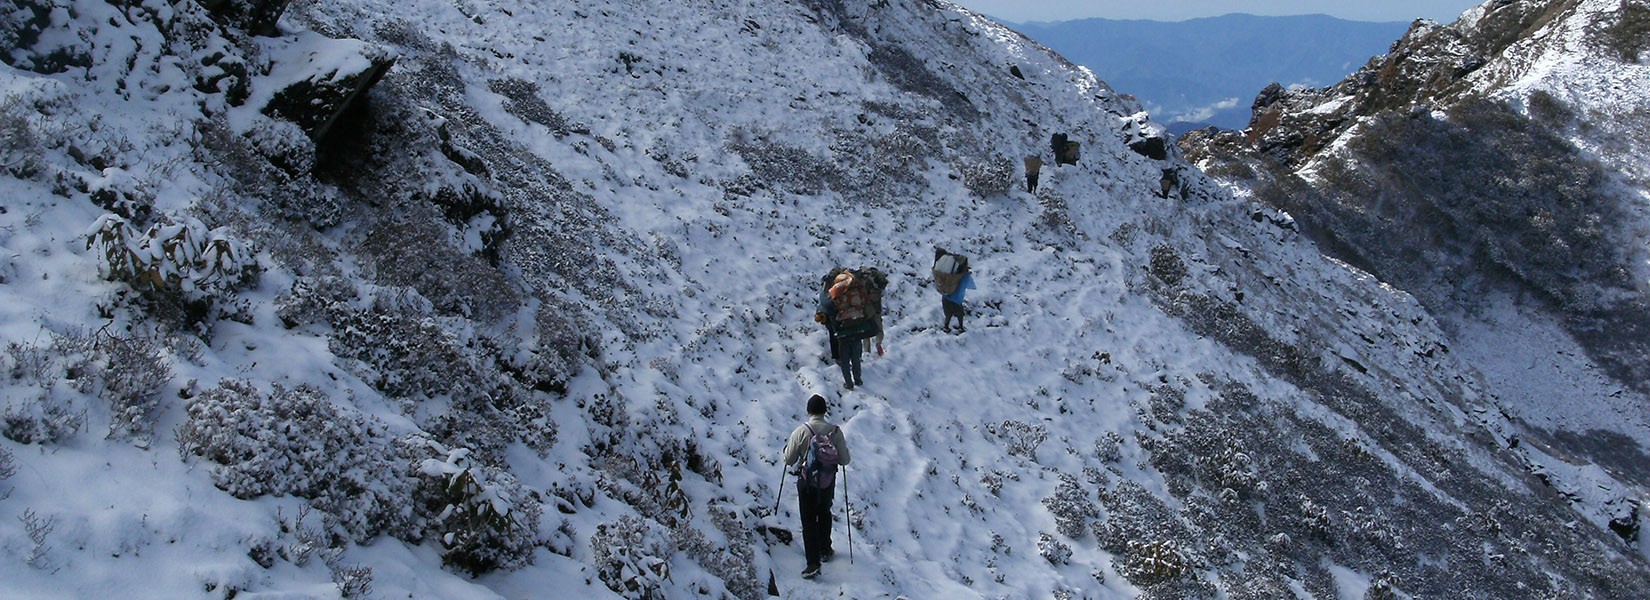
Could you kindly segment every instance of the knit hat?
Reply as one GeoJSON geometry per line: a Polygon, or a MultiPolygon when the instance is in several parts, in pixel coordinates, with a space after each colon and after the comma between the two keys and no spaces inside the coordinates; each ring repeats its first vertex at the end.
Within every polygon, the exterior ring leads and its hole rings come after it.
{"type": "Polygon", "coordinates": [[[827,411],[827,404],[825,398],[815,393],[808,401],[807,406],[807,412],[811,415],[824,415],[827,411]]]}

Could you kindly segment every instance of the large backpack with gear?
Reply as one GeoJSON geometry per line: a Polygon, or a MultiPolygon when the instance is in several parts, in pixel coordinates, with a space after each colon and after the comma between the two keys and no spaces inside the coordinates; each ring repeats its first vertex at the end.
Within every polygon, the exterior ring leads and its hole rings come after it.
{"type": "Polygon", "coordinates": [[[882,292],[887,283],[887,276],[876,268],[862,268],[856,271],[839,268],[831,270],[823,282],[836,310],[833,327],[839,337],[855,340],[873,337],[881,333],[882,292]]]}
{"type": "Polygon", "coordinates": [[[932,269],[936,289],[943,295],[949,295],[956,292],[964,276],[969,270],[969,262],[966,256],[937,249],[939,255],[936,259],[932,269]]]}

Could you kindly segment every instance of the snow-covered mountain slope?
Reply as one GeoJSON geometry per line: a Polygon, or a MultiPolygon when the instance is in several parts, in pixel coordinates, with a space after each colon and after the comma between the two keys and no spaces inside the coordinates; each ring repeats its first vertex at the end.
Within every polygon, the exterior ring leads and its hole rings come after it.
{"type": "Polygon", "coordinates": [[[1613,495],[1650,484],[1644,446],[1650,438],[1650,404],[1644,334],[1650,318],[1645,232],[1649,229],[1644,100],[1650,97],[1650,70],[1644,55],[1650,12],[1642,3],[1613,1],[1487,2],[1448,26],[1420,22],[1386,55],[1338,85],[1320,90],[1263,92],[1250,128],[1242,133],[1191,135],[1181,143],[1195,159],[1240,190],[1291,212],[1329,250],[1418,297],[1442,319],[1456,349],[1483,374],[1497,405],[1518,423],[1519,434],[1540,447],[1533,461],[1570,474],[1558,487],[1579,495],[1601,481],[1613,495]],[[1597,469],[1609,475],[1578,474],[1597,469]]]}
{"type": "Polygon", "coordinates": [[[1612,532],[1612,518],[1631,536],[1641,519],[1629,495],[1579,511],[1530,471],[1532,454],[1420,302],[1323,255],[1272,209],[1231,196],[1162,144],[1162,128],[1091,75],[1009,31],[945,2],[428,2],[222,3],[18,2],[6,25],[0,231],[5,378],[0,483],[0,592],[9,597],[763,597],[770,573],[785,598],[1630,597],[1650,595],[1645,548],[1612,532]],[[817,581],[802,581],[793,494],[776,460],[810,393],[828,396],[854,454],[838,497],[837,558],[817,581]],[[837,264],[888,271],[885,355],[866,357],[864,387],[844,392],[813,315],[819,277],[837,264]],[[965,334],[939,332],[940,307],[926,275],[935,245],[970,255],[978,281],[965,334]],[[1046,166],[1038,193],[1021,192],[1019,157],[1045,151],[1053,132],[1082,142],[1078,165],[1046,166]],[[1178,172],[1182,184],[1157,198],[1164,170],[1178,172]]]}

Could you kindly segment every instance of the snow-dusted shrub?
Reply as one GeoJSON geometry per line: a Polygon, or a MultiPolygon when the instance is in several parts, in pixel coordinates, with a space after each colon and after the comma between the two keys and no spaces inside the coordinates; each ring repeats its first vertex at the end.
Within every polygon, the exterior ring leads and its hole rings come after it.
{"type": "Polygon", "coordinates": [[[1093,529],[1101,549],[1115,555],[1122,555],[1128,551],[1130,542],[1146,539],[1192,539],[1193,535],[1177,513],[1154,494],[1135,482],[1125,478],[1119,478],[1112,489],[1102,488],[1096,491],[1108,518],[1094,524],[1093,529]]]}
{"type": "Polygon", "coordinates": [[[452,233],[435,215],[406,215],[385,220],[367,231],[359,246],[376,283],[383,286],[411,288],[430,301],[435,309],[445,314],[468,317],[478,321],[490,322],[514,311],[520,302],[516,290],[500,272],[481,259],[455,247],[451,239],[452,233]]]}
{"type": "Polygon", "coordinates": [[[545,456],[557,437],[557,425],[549,419],[548,396],[526,390],[496,371],[480,368],[462,374],[476,376],[475,380],[451,389],[448,410],[427,421],[425,429],[447,446],[469,448],[476,459],[487,464],[498,465],[504,463],[504,452],[509,445],[519,442],[545,456]]]}
{"type": "Polygon", "coordinates": [[[1005,194],[1015,187],[1015,164],[1005,156],[997,155],[989,158],[964,160],[958,167],[964,187],[976,196],[983,198],[1005,194]]]}
{"type": "MultiPolygon", "coordinates": [[[[33,178],[41,174],[45,167],[44,155],[46,147],[45,137],[32,117],[38,113],[33,103],[20,94],[9,94],[0,98],[0,168],[14,177],[25,179],[33,178]]],[[[0,47],[12,48],[17,46],[4,44],[3,27],[0,27],[0,47]]]]}
{"type": "Polygon", "coordinates": [[[351,365],[359,376],[385,395],[393,397],[434,396],[446,394],[462,385],[483,385],[475,375],[467,358],[433,318],[421,317],[413,311],[386,307],[379,310],[350,310],[338,312],[332,319],[333,334],[328,341],[329,349],[339,357],[359,361],[351,365]]]}
{"type": "Polygon", "coordinates": [[[315,143],[311,141],[300,126],[284,120],[261,121],[243,133],[242,137],[253,151],[290,177],[299,178],[308,174],[315,168],[316,156],[315,143]]]}
{"type": "Polygon", "coordinates": [[[598,486],[610,495],[623,500],[645,516],[671,527],[676,527],[692,518],[692,505],[681,484],[682,476],[679,462],[663,462],[665,458],[655,453],[645,461],[639,456],[611,454],[599,456],[597,462],[603,469],[601,478],[597,482],[598,486]]]}
{"type": "MultiPolygon", "coordinates": [[[[144,230],[134,226],[126,219],[114,214],[104,214],[87,230],[85,247],[98,253],[104,259],[100,268],[108,279],[125,282],[142,291],[175,298],[182,303],[204,305],[193,310],[204,313],[214,299],[254,282],[260,272],[254,253],[247,245],[230,236],[226,228],[209,229],[197,219],[189,216],[164,216],[144,230]]],[[[196,323],[205,317],[199,314],[189,320],[196,323]]]]}
{"type": "Polygon", "coordinates": [[[5,435],[24,443],[57,441],[79,430],[86,410],[80,406],[92,398],[102,398],[110,405],[109,437],[146,439],[152,428],[160,400],[159,392],[173,375],[162,346],[152,337],[142,334],[124,336],[101,331],[93,333],[73,331],[64,334],[52,334],[48,344],[9,344],[3,357],[14,384],[34,392],[17,394],[13,398],[34,397],[34,402],[10,402],[5,405],[5,435]],[[58,382],[67,382],[69,389],[57,388],[58,382]]]}
{"type": "Polygon", "coordinates": [[[1111,464],[1119,463],[1122,458],[1122,448],[1123,438],[1115,432],[1107,432],[1095,441],[1095,455],[1102,461],[1111,464]]]}
{"type": "Polygon", "coordinates": [[[876,160],[881,167],[898,173],[910,172],[923,166],[923,161],[930,157],[936,149],[941,149],[939,132],[936,128],[918,121],[919,115],[908,114],[896,105],[869,102],[864,105],[867,111],[879,111],[889,114],[883,115],[896,120],[894,131],[886,135],[876,137],[872,142],[870,157],[876,160]]]}
{"type": "Polygon", "coordinates": [[[25,508],[18,519],[32,545],[26,556],[21,557],[24,563],[39,570],[53,570],[53,562],[48,555],[52,549],[48,542],[51,534],[55,530],[56,522],[56,516],[49,516],[42,520],[32,508],[25,508]]]}
{"type": "Polygon", "coordinates": [[[586,358],[586,351],[594,352],[595,342],[585,339],[581,331],[579,307],[567,299],[556,297],[540,297],[534,312],[533,327],[530,335],[523,331],[517,334],[527,340],[523,346],[524,352],[505,353],[501,367],[507,371],[524,386],[537,391],[560,394],[566,392],[566,382],[581,368],[580,361],[586,358]]]}
{"type": "Polygon", "coordinates": [[[1113,564],[1117,571],[1136,586],[1145,587],[1176,579],[1190,572],[1192,567],[1191,561],[1178,544],[1167,540],[1141,541],[1131,540],[1125,553],[1113,564]]]}
{"type": "Polygon", "coordinates": [[[727,144],[728,149],[741,156],[761,185],[800,195],[813,195],[830,188],[844,177],[842,170],[833,162],[813,156],[803,149],[784,145],[781,132],[756,133],[740,129],[733,132],[727,144]]]}
{"type": "Polygon", "coordinates": [[[262,556],[262,548],[273,546],[274,558],[278,558],[300,567],[308,566],[310,559],[318,558],[330,568],[334,568],[342,556],[345,543],[343,539],[329,534],[325,529],[311,524],[308,516],[313,513],[309,507],[300,507],[293,519],[288,520],[281,510],[277,509],[277,518],[280,528],[280,539],[288,543],[276,544],[276,540],[260,540],[253,545],[254,550],[248,552],[250,557],[254,551],[267,561],[274,559],[262,556]]]}
{"type": "Polygon", "coordinates": [[[136,287],[173,288],[187,297],[209,297],[248,284],[257,276],[257,261],[249,248],[223,228],[209,229],[197,219],[186,216],[165,218],[141,231],[116,214],[105,214],[86,230],[86,250],[96,249],[104,258],[104,275],[110,279],[123,280],[136,287]]]}
{"type": "MultiPolygon", "coordinates": [[[[16,473],[16,466],[14,462],[14,456],[9,450],[0,445],[0,481],[7,479],[16,473]]],[[[0,494],[0,499],[4,498],[5,494],[0,494]]]]}
{"type": "Polygon", "coordinates": [[[610,589],[631,600],[663,600],[665,596],[662,590],[671,573],[668,560],[674,550],[670,542],[670,533],[657,523],[627,514],[615,522],[605,522],[599,525],[590,542],[599,578],[610,589]]]}
{"type": "Polygon", "coordinates": [[[1003,477],[999,472],[989,471],[982,474],[980,481],[993,496],[999,495],[1003,485],[1003,477]]]}
{"type": "MultiPolygon", "coordinates": [[[[564,137],[575,132],[566,118],[548,105],[541,97],[536,83],[526,80],[510,78],[489,81],[488,86],[491,91],[504,97],[503,108],[509,113],[529,123],[537,123],[546,127],[550,132],[558,137],[564,137]]],[[[588,128],[580,127],[580,133],[589,134],[588,128]]]]}
{"type": "Polygon", "coordinates": [[[94,349],[85,335],[54,335],[45,343],[8,343],[0,357],[7,379],[4,386],[11,388],[0,399],[0,435],[23,444],[50,444],[60,442],[77,434],[85,424],[87,412],[83,405],[85,396],[96,382],[94,349]],[[70,386],[58,386],[66,380],[70,386]]]}
{"type": "Polygon", "coordinates": [[[236,210],[253,201],[261,200],[269,210],[265,213],[282,220],[305,224],[316,229],[326,229],[343,221],[347,202],[333,186],[317,185],[311,174],[315,161],[314,144],[295,124],[278,120],[259,121],[244,135],[229,125],[225,116],[218,115],[194,122],[196,143],[193,148],[194,159],[210,167],[224,181],[222,185],[206,198],[216,210],[236,210]]]}
{"type": "Polygon", "coordinates": [[[722,582],[734,598],[741,600],[758,600],[765,597],[765,590],[756,573],[753,528],[746,526],[736,507],[723,503],[712,505],[709,512],[719,532],[726,536],[727,546],[723,547],[709,540],[698,528],[684,524],[671,527],[673,545],[722,582]]]}
{"type": "Polygon", "coordinates": [[[476,575],[500,569],[509,570],[530,564],[542,508],[507,471],[475,463],[468,448],[449,448],[428,438],[414,437],[404,442],[414,457],[424,456],[415,464],[419,479],[417,493],[419,513],[429,534],[436,536],[443,548],[443,563],[476,575]]]}
{"type": "Polygon", "coordinates": [[[373,571],[370,566],[360,565],[352,565],[331,569],[332,580],[338,588],[342,598],[348,599],[372,597],[371,590],[373,579],[373,571]]]}
{"type": "Polygon", "coordinates": [[[1057,529],[1060,534],[1072,539],[1082,539],[1089,526],[1089,521],[1099,515],[1098,510],[1090,498],[1090,492],[1083,487],[1076,477],[1061,472],[1060,477],[1061,481],[1053,495],[1041,501],[1055,518],[1057,529]]]}
{"type": "Polygon", "coordinates": [[[114,437],[144,437],[152,432],[160,398],[159,392],[172,376],[172,370],[159,344],[147,336],[97,336],[97,345],[101,359],[96,376],[101,383],[101,396],[111,404],[110,435],[114,437]]]}
{"type": "MultiPolygon", "coordinates": [[[[952,86],[948,81],[929,70],[927,62],[902,46],[881,41],[872,36],[860,39],[872,47],[867,58],[890,82],[903,91],[928,97],[943,105],[947,114],[963,120],[970,121],[979,118],[979,110],[966,94],[952,86]]],[[[844,3],[827,2],[821,4],[834,10],[841,10],[844,3]]],[[[854,19],[850,17],[844,21],[852,23],[854,19]]]]}
{"type": "Polygon", "coordinates": [[[1170,384],[1147,386],[1151,393],[1148,402],[1152,416],[1156,422],[1172,424],[1182,422],[1179,413],[1186,405],[1184,388],[1170,384]]]}
{"type": "Polygon", "coordinates": [[[1304,494],[1297,497],[1299,509],[1299,518],[1305,530],[1322,539],[1329,539],[1333,532],[1333,524],[1328,509],[1304,494]]]}
{"type": "Polygon", "coordinates": [[[1063,195],[1050,186],[1038,190],[1036,197],[1041,210],[1037,222],[1050,232],[1058,234],[1070,233],[1074,228],[1070,218],[1069,204],[1063,195]]]}
{"type": "Polygon", "coordinates": [[[1637,63],[1645,50],[1650,47],[1650,3],[1630,0],[1621,4],[1621,8],[1614,15],[1615,21],[1604,29],[1599,37],[1606,46],[1615,52],[1623,62],[1637,63]]]}
{"type": "Polygon", "coordinates": [[[1069,546],[1051,534],[1042,531],[1039,536],[1039,540],[1037,544],[1039,555],[1053,565],[1059,566],[1069,564],[1072,552],[1069,546]]]}
{"type": "Polygon", "coordinates": [[[1363,596],[1363,600],[1399,600],[1400,598],[1394,575],[1388,571],[1384,571],[1377,575],[1363,596]]]}
{"type": "Polygon", "coordinates": [[[1546,90],[1536,90],[1531,92],[1526,101],[1526,105],[1530,115],[1534,118],[1543,120],[1557,127],[1573,122],[1577,115],[1575,111],[1561,99],[1546,90]]]}
{"type": "Polygon", "coordinates": [[[46,389],[29,401],[8,403],[0,420],[0,435],[22,444],[53,444],[64,441],[78,433],[84,425],[86,417],[85,409],[77,410],[57,395],[46,389]]]}
{"type": "Polygon", "coordinates": [[[1237,434],[1247,426],[1203,410],[1195,410],[1189,414],[1184,428],[1167,434],[1161,441],[1153,442],[1152,464],[1168,475],[1182,478],[1171,487],[1179,487],[1196,483],[1208,494],[1224,497],[1231,493],[1234,499],[1247,498],[1267,490],[1269,485],[1259,477],[1252,459],[1247,451],[1241,446],[1244,437],[1237,434]]]}
{"type": "Polygon", "coordinates": [[[1160,245],[1152,248],[1150,257],[1149,268],[1150,273],[1166,285],[1172,288],[1178,286],[1188,273],[1187,267],[1173,248],[1166,245],[1160,245]]]}
{"type": "Polygon", "coordinates": [[[94,204],[124,219],[140,223],[148,222],[154,210],[154,193],[152,184],[131,171],[118,167],[101,168],[96,177],[87,178],[84,182],[90,197],[94,204]]]}
{"type": "Polygon", "coordinates": [[[245,380],[226,380],[190,400],[185,421],[174,431],[180,454],[186,459],[197,457],[215,463],[211,469],[214,485],[238,498],[248,499],[266,495],[291,495],[308,499],[315,507],[331,515],[354,539],[365,540],[379,533],[410,536],[411,517],[408,499],[412,497],[411,483],[383,425],[361,413],[341,409],[323,390],[305,385],[290,389],[277,384],[267,396],[245,380]]]}
{"type": "Polygon", "coordinates": [[[296,278],[289,291],[277,297],[275,301],[275,313],[283,326],[289,329],[315,324],[330,324],[335,319],[341,320],[351,313],[349,302],[357,296],[358,290],[348,278],[334,275],[312,277],[304,276],[296,278]]]}
{"type": "Polygon", "coordinates": [[[624,432],[630,425],[630,417],[623,401],[616,397],[605,394],[597,394],[582,404],[586,411],[592,424],[600,426],[600,429],[593,430],[591,436],[594,451],[598,453],[609,452],[619,444],[624,432]]]}
{"type": "Polygon", "coordinates": [[[1007,453],[1014,456],[1018,456],[1035,461],[1037,447],[1047,439],[1047,431],[1044,426],[1012,420],[1006,420],[994,428],[988,424],[988,431],[1001,437],[1005,443],[1007,453]]]}
{"type": "Polygon", "coordinates": [[[1000,495],[1005,480],[1016,481],[1021,481],[1018,472],[1010,470],[990,470],[982,473],[980,481],[993,496],[1000,495]]]}

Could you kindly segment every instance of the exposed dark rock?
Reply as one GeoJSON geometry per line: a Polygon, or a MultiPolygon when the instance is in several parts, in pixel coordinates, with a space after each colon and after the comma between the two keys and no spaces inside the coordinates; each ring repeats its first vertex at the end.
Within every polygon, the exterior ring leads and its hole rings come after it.
{"type": "Polygon", "coordinates": [[[1162,137],[1153,136],[1142,138],[1130,143],[1130,149],[1140,155],[1156,160],[1166,160],[1168,155],[1167,146],[1167,141],[1162,137]]]}
{"type": "Polygon", "coordinates": [[[388,71],[396,59],[389,52],[360,42],[334,40],[309,50],[288,53],[285,58],[289,63],[276,63],[272,77],[283,84],[264,108],[262,112],[296,123],[312,140],[323,141],[339,117],[388,71]],[[339,60],[333,53],[340,51],[354,52],[355,56],[348,60],[339,60]],[[326,64],[317,63],[325,55],[326,64]]]}
{"type": "Polygon", "coordinates": [[[287,7],[291,0],[198,0],[199,4],[210,12],[215,20],[227,26],[237,27],[255,35],[273,36],[278,33],[277,22],[287,7]]]}
{"type": "Polygon", "coordinates": [[[48,75],[65,72],[73,68],[85,68],[91,66],[92,56],[84,47],[73,44],[42,44],[43,33],[52,29],[52,7],[47,3],[24,0],[14,0],[0,6],[7,16],[0,18],[0,62],[15,68],[48,75]]]}

